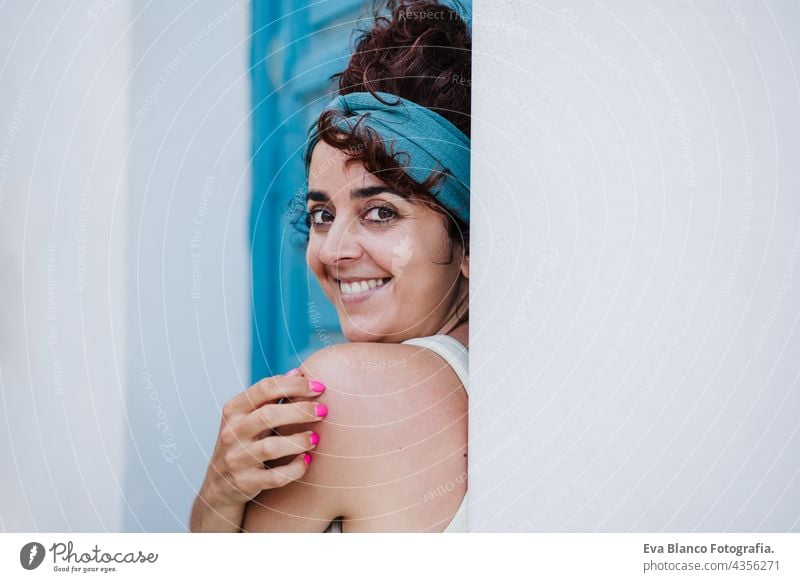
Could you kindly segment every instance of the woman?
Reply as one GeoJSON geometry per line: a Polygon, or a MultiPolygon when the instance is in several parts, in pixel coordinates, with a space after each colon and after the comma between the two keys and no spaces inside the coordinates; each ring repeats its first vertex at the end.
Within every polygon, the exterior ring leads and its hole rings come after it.
{"type": "Polygon", "coordinates": [[[192,514],[192,531],[466,531],[469,164],[469,88],[461,80],[470,78],[470,41],[467,27],[457,12],[437,2],[388,2],[389,17],[376,16],[373,28],[362,35],[346,70],[339,75],[339,92],[310,130],[306,153],[308,184],[306,205],[307,263],[336,309],[347,343],[319,350],[293,372],[263,380],[226,404],[217,445],[192,514]]]}

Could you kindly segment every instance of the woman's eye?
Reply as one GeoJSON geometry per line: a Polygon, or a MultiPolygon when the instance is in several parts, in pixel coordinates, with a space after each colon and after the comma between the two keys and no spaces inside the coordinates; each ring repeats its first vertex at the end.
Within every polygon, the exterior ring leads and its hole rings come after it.
{"type": "MultiPolygon", "coordinates": [[[[309,211],[306,218],[306,223],[309,228],[316,229],[327,227],[332,223],[335,217],[327,210],[323,208],[317,208],[309,211]]],[[[363,216],[366,221],[375,224],[385,224],[390,222],[396,218],[397,214],[394,210],[388,207],[381,206],[368,209],[363,216]]]]}
{"type": "Polygon", "coordinates": [[[329,224],[333,220],[333,216],[327,209],[315,209],[310,211],[309,212],[307,218],[307,226],[315,228],[329,224]]]}
{"type": "Polygon", "coordinates": [[[385,207],[375,207],[368,210],[365,216],[369,221],[374,222],[388,222],[394,218],[396,214],[391,208],[385,207]]]}

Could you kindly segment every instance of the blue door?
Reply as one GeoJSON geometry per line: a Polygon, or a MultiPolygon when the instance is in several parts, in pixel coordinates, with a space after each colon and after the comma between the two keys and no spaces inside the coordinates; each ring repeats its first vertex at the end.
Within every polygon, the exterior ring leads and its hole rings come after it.
{"type": "Polygon", "coordinates": [[[301,156],[307,127],[331,98],[336,88],[329,78],[346,67],[353,33],[363,6],[362,0],[334,0],[313,3],[303,0],[264,0],[253,2],[252,72],[253,84],[253,200],[250,229],[252,258],[252,380],[285,372],[325,344],[344,342],[335,311],[306,265],[301,235],[292,224],[292,200],[299,196],[304,198],[304,169],[301,156]]]}
{"type": "MultiPolygon", "coordinates": [[[[305,179],[302,152],[307,128],[336,92],[330,76],[345,69],[352,48],[354,31],[371,24],[371,4],[360,0],[257,0],[252,3],[252,42],[251,47],[253,106],[253,197],[250,225],[252,292],[252,381],[284,372],[296,366],[310,354],[328,344],[344,342],[335,311],[306,265],[301,236],[292,224],[291,202],[299,196],[304,200],[305,179]]],[[[471,16],[471,2],[462,2],[467,18],[471,16]]]]}

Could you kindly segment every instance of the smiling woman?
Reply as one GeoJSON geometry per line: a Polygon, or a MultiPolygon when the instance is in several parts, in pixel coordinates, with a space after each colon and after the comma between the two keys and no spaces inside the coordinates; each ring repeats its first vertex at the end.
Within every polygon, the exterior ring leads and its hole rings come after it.
{"type": "Polygon", "coordinates": [[[361,35],[346,70],[338,75],[339,92],[309,129],[305,157],[308,185],[302,222],[307,229],[306,263],[336,310],[346,342],[315,352],[295,371],[263,380],[225,406],[217,447],[193,513],[195,531],[466,531],[469,256],[469,89],[455,80],[470,77],[470,41],[468,28],[457,11],[437,2],[391,1],[377,8],[372,26],[361,35]],[[419,18],[433,12],[444,14],[442,19],[419,18]]]}

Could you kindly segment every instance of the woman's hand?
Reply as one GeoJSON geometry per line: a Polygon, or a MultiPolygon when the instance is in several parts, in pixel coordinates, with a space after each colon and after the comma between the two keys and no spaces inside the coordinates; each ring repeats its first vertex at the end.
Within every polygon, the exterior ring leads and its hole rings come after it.
{"type": "Polygon", "coordinates": [[[315,447],[320,437],[314,432],[306,431],[283,435],[274,434],[276,428],[321,420],[328,414],[325,405],[314,400],[279,403],[282,399],[317,397],[326,389],[321,382],[306,379],[298,368],[285,375],[265,378],[230,400],[224,405],[221,423],[217,441],[204,482],[193,507],[190,526],[190,531],[240,531],[246,503],[266,489],[281,487],[302,477],[311,461],[311,456],[307,452],[315,447]],[[289,463],[268,469],[264,463],[286,457],[296,455],[289,463]]]}

